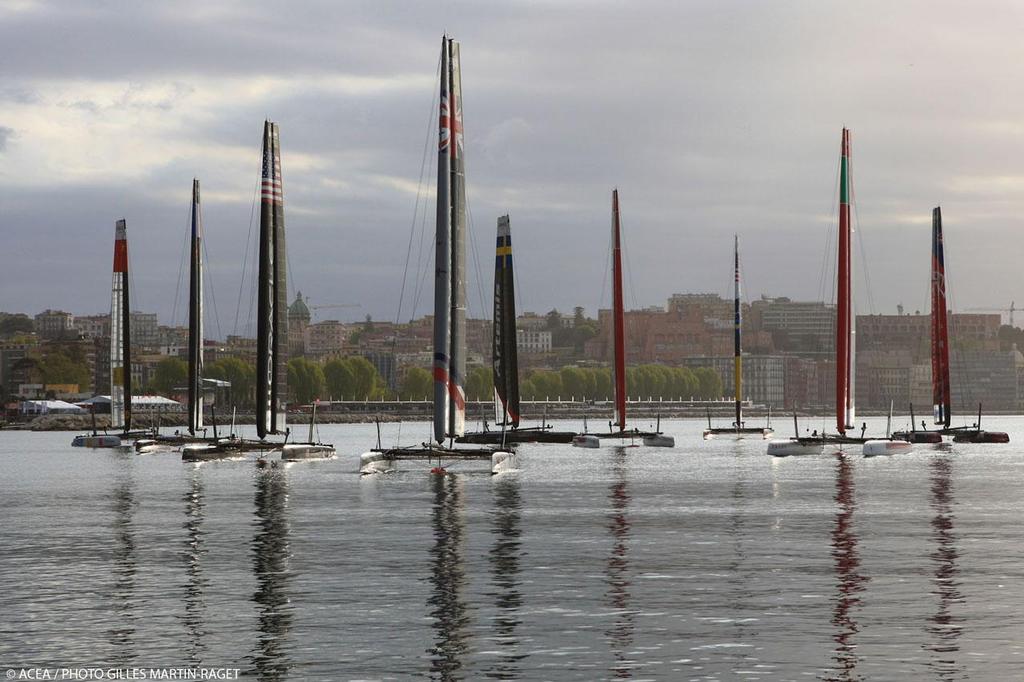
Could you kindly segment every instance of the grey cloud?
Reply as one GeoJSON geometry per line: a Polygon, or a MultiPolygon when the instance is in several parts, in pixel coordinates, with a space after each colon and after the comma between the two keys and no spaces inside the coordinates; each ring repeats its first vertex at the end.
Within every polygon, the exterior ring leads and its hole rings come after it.
{"type": "Polygon", "coordinates": [[[0,152],[5,151],[9,140],[14,136],[15,132],[12,128],[0,125],[0,152]]]}

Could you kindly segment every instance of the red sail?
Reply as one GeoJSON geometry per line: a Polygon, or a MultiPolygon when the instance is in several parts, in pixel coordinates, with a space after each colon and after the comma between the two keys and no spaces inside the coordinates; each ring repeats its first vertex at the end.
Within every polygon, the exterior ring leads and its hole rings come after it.
{"type": "Polygon", "coordinates": [[[852,397],[850,391],[851,350],[850,345],[851,318],[850,301],[851,294],[850,245],[849,165],[849,131],[844,128],[842,132],[839,214],[837,279],[836,364],[836,428],[841,435],[846,433],[852,397]]]}
{"type": "Polygon", "coordinates": [[[942,230],[941,208],[937,207],[933,210],[932,232],[931,303],[931,336],[934,423],[949,427],[951,420],[951,401],[947,309],[944,266],[944,248],[942,230]]]}
{"type": "Polygon", "coordinates": [[[618,194],[617,189],[613,191],[613,310],[614,356],[615,404],[615,422],[621,431],[625,429],[626,421],[626,392],[624,320],[623,285],[618,194]]]}

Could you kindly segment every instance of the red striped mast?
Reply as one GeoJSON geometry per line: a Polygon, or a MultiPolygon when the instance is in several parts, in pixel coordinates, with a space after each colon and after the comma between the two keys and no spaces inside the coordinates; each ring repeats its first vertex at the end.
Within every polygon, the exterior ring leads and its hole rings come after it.
{"type": "Polygon", "coordinates": [[[932,232],[931,332],[932,359],[933,409],[935,423],[949,429],[951,421],[951,399],[946,291],[944,265],[944,249],[941,212],[940,206],[933,209],[932,232]]]}

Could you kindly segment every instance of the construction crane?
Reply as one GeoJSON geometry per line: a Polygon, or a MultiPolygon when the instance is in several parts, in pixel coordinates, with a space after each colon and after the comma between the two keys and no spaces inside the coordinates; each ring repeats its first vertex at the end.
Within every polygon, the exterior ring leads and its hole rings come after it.
{"type": "Polygon", "coordinates": [[[968,310],[979,312],[988,312],[1009,313],[1009,326],[1014,327],[1014,322],[1015,302],[1012,300],[1009,308],[968,308],[968,310]]]}
{"type": "Polygon", "coordinates": [[[361,304],[355,303],[327,304],[313,305],[309,305],[309,298],[306,296],[305,301],[311,312],[313,311],[333,309],[352,308],[361,308],[361,304]]]}

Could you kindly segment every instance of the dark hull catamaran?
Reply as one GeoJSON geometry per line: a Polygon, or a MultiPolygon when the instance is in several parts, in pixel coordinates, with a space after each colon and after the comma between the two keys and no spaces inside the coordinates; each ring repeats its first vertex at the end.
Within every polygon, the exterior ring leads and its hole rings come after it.
{"type": "Polygon", "coordinates": [[[612,198],[612,252],[613,286],[613,341],[614,353],[613,376],[614,400],[614,421],[609,423],[609,432],[586,434],[573,440],[573,444],[579,447],[593,447],[593,438],[642,439],[643,445],[659,447],[674,447],[674,437],[663,434],[660,430],[660,417],[655,431],[642,431],[636,428],[627,429],[626,416],[627,382],[625,360],[625,327],[623,277],[621,243],[621,228],[618,193],[614,188],[612,198]]]}
{"type": "Polygon", "coordinates": [[[742,415],[742,354],[741,331],[742,322],[741,313],[740,265],[737,234],[735,238],[734,259],[734,380],[735,420],[731,427],[713,427],[711,421],[710,410],[708,414],[708,427],[703,434],[704,439],[710,439],[718,435],[731,435],[737,437],[742,437],[748,435],[754,435],[764,438],[770,437],[774,432],[770,425],[770,411],[768,418],[768,422],[765,427],[746,427],[742,415]]]}
{"type": "Polygon", "coordinates": [[[494,390],[495,421],[500,430],[488,430],[485,420],[483,431],[465,434],[455,439],[456,443],[502,445],[516,443],[570,443],[576,434],[569,431],[555,431],[545,424],[539,427],[520,428],[520,402],[518,368],[515,296],[512,250],[509,216],[500,216],[497,221],[492,350],[492,371],[494,390]]]}
{"type": "Polygon", "coordinates": [[[465,276],[466,254],[466,215],[462,117],[461,76],[459,43],[445,35],[442,40],[440,79],[440,100],[436,224],[435,241],[434,360],[433,428],[435,441],[414,447],[381,448],[378,434],[378,447],[361,455],[360,470],[364,474],[391,470],[399,460],[424,460],[435,464],[434,473],[445,473],[444,462],[489,459],[492,474],[514,467],[514,452],[509,448],[451,448],[452,440],[463,436],[465,428],[465,394],[464,390],[466,309],[465,276]],[[449,448],[443,445],[448,438],[449,448]]]}
{"type": "Polygon", "coordinates": [[[978,419],[974,426],[952,427],[951,390],[951,378],[949,352],[949,332],[944,259],[944,244],[941,207],[935,207],[932,216],[931,303],[931,319],[930,323],[931,341],[933,406],[934,423],[938,428],[934,430],[917,429],[911,404],[911,430],[900,432],[895,436],[917,443],[941,443],[943,436],[952,436],[954,443],[1009,443],[1008,433],[981,430],[981,408],[979,404],[978,419]]]}
{"type": "Polygon", "coordinates": [[[120,447],[124,441],[150,436],[150,431],[132,431],[132,388],[131,359],[129,262],[126,223],[124,219],[116,221],[113,263],[110,332],[110,429],[121,429],[117,434],[99,434],[94,426],[91,435],[75,436],[71,446],[97,448],[120,447]]]}
{"type": "MultiPolygon", "coordinates": [[[[203,461],[235,456],[245,452],[281,449],[286,446],[289,433],[285,421],[287,386],[287,301],[285,237],[279,131],[277,123],[265,121],[263,140],[257,307],[256,425],[259,441],[247,440],[234,437],[187,445],[182,450],[182,459],[188,461],[203,461]],[[285,442],[268,441],[266,436],[285,435],[285,442]]],[[[301,458],[332,456],[335,450],[330,444],[308,443],[309,448],[301,458]]],[[[193,396],[198,399],[201,389],[200,367],[190,368],[190,404],[193,396]]],[[[194,407],[190,405],[190,431],[200,423],[194,407]]],[[[196,331],[197,343],[202,343],[201,325],[196,331]]]]}

